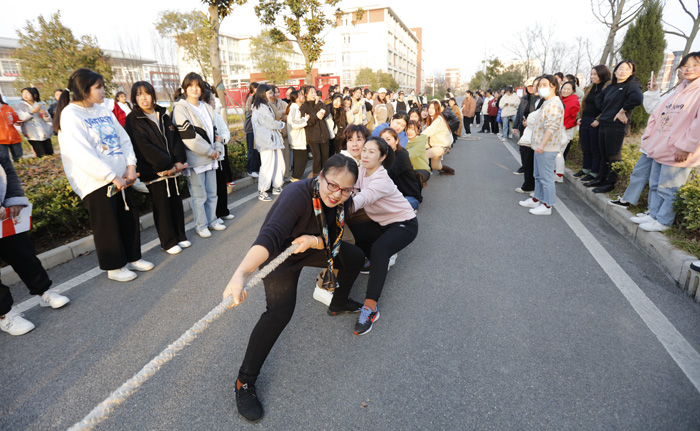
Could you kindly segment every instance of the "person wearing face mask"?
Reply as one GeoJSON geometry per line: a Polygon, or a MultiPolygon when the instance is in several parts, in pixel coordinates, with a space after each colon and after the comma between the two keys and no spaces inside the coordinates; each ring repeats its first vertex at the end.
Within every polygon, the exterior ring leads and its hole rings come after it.
{"type": "Polygon", "coordinates": [[[600,151],[598,139],[599,131],[598,127],[599,125],[598,117],[601,113],[596,104],[596,97],[601,92],[610,84],[610,72],[606,65],[598,65],[593,67],[590,73],[590,84],[585,90],[581,105],[577,122],[579,126],[579,139],[583,156],[582,169],[573,176],[580,177],[583,182],[593,181],[597,178],[600,165],[600,151]]]}
{"type": "Polygon", "coordinates": [[[336,287],[327,311],[330,316],[359,312],[362,304],[349,298],[350,291],[361,270],[364,260],[364,253],[360,248],[341,240],[345,228],[345,216],[351,209],[354,185],[358,177],[358,167],[350,158],[340,155],[334,155],[328,159],[318,177],[298,181],[287,186],[268,212],[257,238],[229,281],[223,294],[223,298],[232,297],[234,307],[246,299],[245,283],[255,270],[267,264],[293,244],[299,245],[294,253],[263,279],[266,302],[266,309],[252,331],[235,386],[235,395],[238,412],[248,421],[257,422],[264,417],[263,405],[258,397],[255,385],[262,368],[274,345],[291,319],[295,308],[299,278],[303,267],[327,268],[326,274],[330,277],[338,270],[337,276],[331,281],[336,287]]]}
{"type": "Polygon", "coordinates": [[[137,162],[137,170],[149,191],[149,195],[152,202],[154,223],[163,250],[170,254],[177,254],[192,244],[185,235],[185,226],[184,211],[177,183],[177,175],[184,169],[187,158],[183,142],[166,109],[156,104],[156,92],[152,85],[145,81],[139,81],[132,86],[131,95],[133,109],[126,118],[125,129],[133,144],[137,162]]]}
{"type": "Polygon", "coordinates": [[[606,193],[614,189],[618,175],[612,168],[613,163],[621,161],[621,150],[626,131],[626,127],[633,109],[642,103],[643,97],[640,84],[636,76],[636,64],[630,60],[623,60],[617,64],[613,71],[613,78],[611,84],[596,96],[596,106],[601,112],[599,116],[599,146],[601,154],[601,159],[598,178],[583,185],[587,187],[593,187],[593,193],[606,193]]]}
{"type": "Polygon", "coordinates": [[[535,116],[534,124],[528,123],[528,127],[532,127],[531,145],[535,152],[534,159],[534,166],[535,188],[533,197],[518,203],[522,206],[530,208],[529,212],[534,215],[551,215],[551,208],[556,202],[556,191],[554,181],[555,160],[566,137],[563,124],[564,114],[564,107],[558,95],[558,84],[556,78],[551,75],[543,75],[540,80],[538,88],[538,95],[545,101],[539,109],[539,115],[535,116]]]}

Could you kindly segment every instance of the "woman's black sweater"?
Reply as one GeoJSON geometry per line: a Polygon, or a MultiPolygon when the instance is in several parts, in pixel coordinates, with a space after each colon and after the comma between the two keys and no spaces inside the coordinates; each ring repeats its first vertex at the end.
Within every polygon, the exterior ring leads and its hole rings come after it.
{"type": "Polygon", "coordinates": [[[415,171],[412,165],[408,151],[402,148],[395,152],[395,158],[393,163],[388,172],[389,176],[396,185],[398,189],[405,197],[410,196],[422,202],[421,190],[422,186],[420,182],[416,176],[415,171]]]}
{"type": "Polygon", "coordinates": [[[622,83],[613,83],[599,93],[596,97],[596,106],[601,111],[598,120],[601,125],[612,126],[619,126],[624,127],[624,124],[614,119],[620,109],[624,109],[629,120],[631,112],[634,108],[642,104],[643,100],[643,95],[641,89],[641,85],[637,79],[629,79],[622,83]]]}

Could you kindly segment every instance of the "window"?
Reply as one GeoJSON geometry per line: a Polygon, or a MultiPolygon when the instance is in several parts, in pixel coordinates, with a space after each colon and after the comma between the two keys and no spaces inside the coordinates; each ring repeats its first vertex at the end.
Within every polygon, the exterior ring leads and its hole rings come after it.
{"type": "Polygon", "coordinates": [[[11,60],[2,60],[2,68],[3,76],[19,76],[18,68],[16,62],[11,60]]]}
{"type": "Polygon", "coordinates": [[[4,83],[0,83],[0,94],[6,99],[9,97],[19,97],[19,93],[17,91],[14,87],[13,83],[3,82],[4,83]]]}
{"type": "Polygon", "coordinates": [[[342,65],[345,66],[350,66],[351,64],[351,54],[346,52],[347,53],[342,53],[342,65]]]}

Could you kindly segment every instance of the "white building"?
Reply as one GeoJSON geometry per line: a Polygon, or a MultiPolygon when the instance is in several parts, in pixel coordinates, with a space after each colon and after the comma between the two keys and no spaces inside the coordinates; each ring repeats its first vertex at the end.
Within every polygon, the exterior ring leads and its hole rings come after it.
{"type": "Polygon", "coordinates": [[[345,9],[337,22],[337,26],[328,33],[321,57],[315,65],[318,69],[320,75],[340,75],[341,86],[354,86],[356,76],[360,69],[364,68],[391,73],[401,88],[406,91],[419,88],[422,68],[422,33],[419,28],[413,30],[406,25],[389,6],[371,6],[362,8],[364,12],[363,17],[353,23],[357,8],[345,9]]]}

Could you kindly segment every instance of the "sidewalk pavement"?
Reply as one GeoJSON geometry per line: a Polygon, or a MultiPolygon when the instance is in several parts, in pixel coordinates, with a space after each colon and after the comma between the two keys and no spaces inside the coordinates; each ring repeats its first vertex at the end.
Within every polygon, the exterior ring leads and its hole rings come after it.
{"type": "MultiPolygon", "coordinates": [[[[93,235],[91,235],[47,251],[37,256],[46,270],[67,262],[81,255],[95,250],[93,235]]],[[[0,280],[6,285],[12,285],[21,281],[19,277],[10,265],[0,269],[0,280]]],[[[154,224],[152,213],[148,213],[140,217],[140,230],[143,231],[153,226],[154,224]]],[[[245,188],[255,183],[255,179],[251,177],[246,177],[235,180],[235,186],[237,190],[245,188]]],[[[190,202],[190,198],[183,200],[183,207],[186,214],[191,211],[190,202]]]]}

